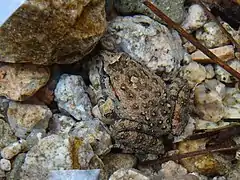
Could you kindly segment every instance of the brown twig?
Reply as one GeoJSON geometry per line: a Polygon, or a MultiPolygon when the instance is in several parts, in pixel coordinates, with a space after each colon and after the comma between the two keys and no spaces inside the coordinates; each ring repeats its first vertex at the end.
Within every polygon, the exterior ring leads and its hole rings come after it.
{"type": "Polygon", "coordinates": [[[199,4],[204,10],[209,17],[218,25],[223,33],[225,33],[225,34],[234,45],[237,51],[240,52],[240,46],[236,41],[231,35],[222,25],[219,21],[208,9],[202,2],[201,0],[195,0],[195,2],[199,4]]]}
{"type": "Polygon", "coordinates": [[[149,1],[147,0],[142,3],[145,5],[154,13],[166,23],[167,23],[168,26],[175,29],[176,30],[184,37],[189,41],[201,51],[210,58],[213,62],[217,64],[227,71],[239,80],[240,80],[240,75],[239,73],[224,62],[200,43],[190,34],[188,33],[176,23],[173,21],[160,10],[152,3],[149,1]]]}
{"type": "Polygon", "coordinates": [[[200,155],[203,155],[211,153],[221,152],[234,151],[238,151],[236,150],[240,149],[240,145],[237,146],[224,148],[212,149],[207,149],[196,151],[186,153],[182,154],[175,154],[171,156],[165,157],[160,159],[147,161],[146,162],[142,162],[142,164],[146,164],[149,165],[158,163],[161,164],[168,161],[172,160],[173,161],[178,161],[185,158],[188,158],[200,155]]]}

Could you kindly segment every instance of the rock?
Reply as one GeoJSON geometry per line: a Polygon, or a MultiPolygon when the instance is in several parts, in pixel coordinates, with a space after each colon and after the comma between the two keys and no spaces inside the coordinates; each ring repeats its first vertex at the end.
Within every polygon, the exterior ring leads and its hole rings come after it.
{"type": "Polygon", "coordinates": [[[20,172],[22,164],[23,165],[25,158],[26,154],[24,153],[20,153],[22,154],[18,154],[14,160],[12,164],[12,169],[8,175],[7,174],[7,179],[12,180],[18,179],[20,176],[20,172]]]}
{"type": "MultiPolygon", "coordinates": [[[[221,67],[219,65],[215,65],[215,71],[217,79],[225,83],[232,83],[236,81],[236,79],[229,73],[221,67]]],[[[233,61],[229,61],[228,64],[231,67],[237,71],[240,72],[240,61],[238,60],[231,60],[233,61]]]]}
{"type": "Polygon", "coordinates": [[[196,128],[194,129],[199,130],[212,130],[226,127],[227,126],[231,124],[228,122],[220,121],[216,122],[212,122],[197,118],[195,119],[196,123],[196,128]]]}
{"type": "Polygon", "coordinates": [[[26,140],[22,139],[18,141],[14,143],[13,143],[2,149],[1,154],[2,157],[6,159],[11,159],[18,154],[23,151],[26,150],[27,144],[26,140]]]}
{"type": "Polygon", "coordinates": [[[191,32],[192,32],[202,27],[207,21],[207,15],[205,13],[203,8],[198,4],[194,4],[190,6],[188,10],[188,14],[185,20],[183,21],[182,26],[186,31],[191,32]]]}
{"type": "Polygon", "coordinates": [[[210,80],[207,80],[196,87],[194,92],[195,96],[195,105],[198,110],[202,115],[204,120],[215,122],[219,121],[224,117],[225,113],[225,109],[223,103],[223,99],[225,95],[225,85],[218,81],[214,79],[210,80]]]}
{"type": "Polygon", "coordinates": [[[184,48],[186,49],[188,53],[192,53],[198,49],[190,42],[188,40],[187,42],[183,44],[184,48]]]}
{"type": "Polygon", "coordinates": [[[91,145],[96,155],[104,155],[108,153],[111,149],[112,145],[111,138],[111,136],[107,133],[106,128],[98,119],[93,119],[89,121],[83,121],[76,123],[74,128],[73,128],[69,134],[73,136],[77,137],[84,140],[91,145]]]}
{"type": "Polygon", "coordinates": [[[88,120],[92,118],[91,111],[92,106],[89,98],[87,93],[86,92],[86,86],[81,76],[73,75],[63,74],[60,78],[55,90],[55,101],[57,102],[58,106],[63,113],[68,113],[73,116],[76,120],[88,120]]]}
{"type": "MultiPolygon", "coordinates": [[[[11,64],[2,64],[0,68],[0,96],[4,96],[10,99],[17,101],[22,101],[29,97],[30,97],[35,93],[43,86],[46,84],[49,78],[50,74],[48,68],[44,67],[40,67],[33,65],[11,64]]],[[[1,52],[1,47],[0,50],[1,52]]]]}
{"type": "Polygon", "coordinates": [[[15,102],[14,103],[13,101],[9,103],[9,106],[7,114],[9,123],[11,127],[14,131],[16,136],[21,138],[25,138],[29,132],[30,132],[34,129],[46,129],[48,126],[48,122],[52,115],[51,111],[50,110],[47,106],[43,105],[26,104],[15,102]]]}
{"type": "MultiPolygon", "coordinates": [[[[210,51],[218,57],[225,62],[226,62],[235,58],[234,51],[234,47],[231,45],[225,45],[227,46],[222,46],[217,48],[211,49],[209,49],[210,51]]],[[[212,63],[211,59],[208,57],[203,53],[199,50],[197,50],[197,51],[191,54],[192,60],[195,61],[199,62],[200,63],[212,63]]]]}
{"type": "MultiPolygon", "coordinates": [[[[20,175],[21,179],[28,180],[36,179],[41,180],[46,180],[49,174],[53,170],[61,170],[82,169],[86,169],[90,168],[90,164],[91,163],[93,164],[97,161],[92,159],[97,156],[93,152],[93,151],[90,145],[78,138],[67,136],[63,137],[58,135],[52,135],[44,138],[39,141],[37,145],[30,149],[26,155],[25,161],[22,167],[20,175]]],[[[91,166],[92,169],[97,169],[100,167],[91,166]]]]}
{"type": "Polygon", "coordinates": [[[27,149],[29,150],[39,142],[39,140],[45,137],[46,137],[46,130],[44,129],[33,129],[29,135],[28,135],[26,139],[27,143],[27,149]]]}
{"type": "Polygon", "coordinates": [[[116,154],[110,153],[103,157],[103,162],[105,165],[106,169],[108,172],[109,176],[113,174],[113,172],[117,171],[119,169],[123,168],[125,169],[132,168],[136,165],[137,161],[136,157],[134,155],[128,154],[119,154],[121,153],[116,154]]]}
{"type": "Polygon", "coordinates": [[[207,23],[203,26],[203,29],[200,29],[196,31],[196,37],[205,47],[212,48],[219,47],[225,45],[226,45],[230,42],[226,35],[222,32],[219,26],[214,22],[211,21],[207,23]]]}
{"type": "Polygon", "coordinates": [[[4,171],[10,171],[11,169],[11,162],[9,160],[5,159],[1,159],[0,162],[0,168],[4,171]]]}
{"type": "Polygon", "coordinates": [[[0,48],[0,61],[15,63],[26,63],[50,65],[54,63],[67,64],[78,61],[91,51],[104,32],[106,27],[105,12],[104,7],[105,1],[99,0],[77,1],[70,1],[64,2],[60,0],[57,0],[53,2],[49,0],[45,1],[32,0],[28,0],[15,12],[1,28],[0,37],[0,43],[2,48],[0,48]]]}
{"type": "Polygon", "coordinates": [[[175,177],[182,176],[187,174],[187,170],[185,168],[178,164],[173,161],[169,161],[167,162],[162,164],[162,168],[161,171],[166,179],[175,177]]]}
{"type": "Polygon", "coordinates": [[[215,75],[215,73],[212,65],[210,64],[209,64],[205,66],[206,74],[206,78],[208,79],[212,79],[215,75]]]}
{"type": "Polygon", "coordinates": [[[150,180],[150,178],[142,174],[137,170],[132,168],[128,169],[120,168],[122,169],[120,169],[116,171],[110,176],[109,180],[130,180],[128,179],[135,180],[150,180]]]}
{"type": "Polygon", "coordinates": [[[54,114],[52,118],[52,120],[50,120],[49,125],[50,134],[68,134],[73,126],[76,124],[76,120],[75,122],[74,119],[68,116],[67,116],[60,114],[54,114]]]}
{"type": "MultiPolygon", "coordinates": [[[[149,16],[158,21],[161,21],[161,19],[159,18],[153,13],[144,5],[143,5],[142,1],[121,0],[120,0],[115,0],[114,2],[116,10],[125,15],[134,14],[143,14],[149,16]]],[[[158,1],[154,1],[154,4],[158,6],[164,13],[174,21],[178,23],[181,23],[183,19],[184,13],[184,0],[174,0],[170,1],[166,0],[156,0],[158,1]]]]}
{"type": "Polygon", "coordinates": [[[7,116],[6,116],[9,103],[10,99],[9,101],[7,98],[0,96],[0,115],[2,118],[7,119],[7,116]]]}
{"type": "Polygon", "coordinates": [[[6,174],[5,176],[5,171],[4,171],[0,169],[0,178],[1,180],[5,180],[6,174]]]}
{"type": "Polygon", "coordinates": [[[207,73],[205,68],[204,66],[200,64],[195,62],[192,62],[185,67],[184,68],[183,73],[183,77],[188,80],[189,83],[191,87],[194,87],[195,85],[200,83],[204,81],[206,78],[207,73]]]}
{"type": "Polygon", "coordinates": [[[229,119],[227,118],[231,119],[238,118],[240,117],[240,90],[236,88],[226,88],[226,95],[223,101],[223,102],[225,106],[225,113],[224,118],[229,119]]]}
{"type": "MultiPolygon", "coordinates": [[[[178,70],[180,66],[180,62],[182,61],[184,53],[181,40],[179,36],[176,32],[172,33],[163,25],[153,20],[148,17],[140,15],[137,15],[132,17],[118,17],[113,20],[109,25],[108,29],[108,33],[113,36],[116,36],[117,41],[115,41],[122,50],[130,55],[134,59],[141,62],[154,71],[158,71],[162,72],[173,73],[178,70]]],[[[105,41],[109,41],[107,38],[105,41]]]]}
{"type": "Polygon", "coordinates": [[[3,148],[16,141],[17,141],[17,137],[15,136],[14,135],[14,134],[8,123],[7,123],[2,119],[0,117],[0,150],[2,150],[2,148],[3,148]]]}

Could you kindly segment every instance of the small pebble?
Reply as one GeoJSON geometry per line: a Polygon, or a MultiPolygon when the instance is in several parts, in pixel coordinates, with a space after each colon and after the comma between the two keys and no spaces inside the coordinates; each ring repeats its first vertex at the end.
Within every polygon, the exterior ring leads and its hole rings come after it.
{"type": "Polygon", "coordinates": [[[11,162],[9,160],[5,159],[1,159],[0,162],[0,168],[4,171],[10,171],[11,169],[11,162]]]}

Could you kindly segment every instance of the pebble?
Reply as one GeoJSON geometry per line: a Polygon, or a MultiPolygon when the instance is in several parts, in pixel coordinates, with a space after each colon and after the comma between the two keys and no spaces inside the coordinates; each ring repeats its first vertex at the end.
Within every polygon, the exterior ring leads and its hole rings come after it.
{"type": "Polygon", "coordinates": [[[27,144],[26,140],[22,139],[18,141],[14,143],[13,143],[2,149],[1,154],[2,157],[6,159],[11,159],[18,154],[23,151],[26,150],[27,144]]]}
{"type": "Polygon", "coordinates": [[[89,121],[83,121],[76,123],[74,128],[73,128],[69,134],[71,135],[79,138],[82,139],[91,145],[96,155],[104,155],[110,152],[112,146],[111,137],[106,130],[106,127],[97,119],[93,119],[89,121]]]}
{"type": "Polygon", "coordinates": [[[46,129],[48,126],[49,119],[51,118],[52,114],[51,110],[46,106],[45,105],[25,104],[17,102],[11,102],[9,103],[9,107],[7,113],[8,120],[11,127],[14,131],[16,136],[20,138],[26,138],[26,137],[34,128],[39,129],[46,129]]]}
{"type": "Polygon", "coordinates": [[[5,147],[14,142],[17,141],[17,137],[14,134],[11,128],[8,123],[7,123],[2,119],[0,117],[0,150],[5,147]]]}
{"type": "Polygon", "coordinates": [[[189,7],[187,16],[183,22],[182,25],[183,28],[189,32],[192,32],[202,27],[207,21],[207,16],[204,11],[204,10],[201,6],[197,4],[194,4],[189,7]]]}
{"type": "Polygon", "coordinates": [[[10,171],[11,169],[11,162],[7,159],[1,159],[0,162],[0,168],[4,171],[10,171]]]}
{"type": "Polygon", "coordinates": [[[116,171],[119,169],[123,168],[125,169],[129,168],[133,168],[136,164],[137,163],[137,159],[134,155],[128,154],[123,154],[119,153],[113,154],[115,153],[110,153],[103,157],[103,163],[104,163],[109,175],[111,175],[116,171]]]}
{"type": "MultiPolygon", "coordinates": [[[[223,46],[212,49],[209,49],[210,51],[218,57],[225,62],[226,62],[235,58],[234,51],[234,47],[231,45],[225,45],[227,46],[223,46]]],[[[211,59],[208,57],[203,53],[199,50],[198,50],[191,54],[191,56],[193,61],[196,61],[200,63],[212,63],[211,59]]]]}
{"type": "Polygon", "coordinates": [[[41,139],[47,136],[46,130],[44,129],[33,129],[30,134],[26,137],[27,144],[27,148],[28,150],[30,149],[38,143],[40,139],[41,139]]]}
{"type": "Polygon", "coordinates": [[[60,78],[55,90],[55,100],[57,103],[59,108],[62,113],[66,113],[71,115],[77,120],[89,120],[92,118],[91,111],[92,106],[88,95],[86,92],[87,87],[86,86],[81,76],[77,75],[75,75],[63,74],[60,78]]]}
{"type": "MultiPolygon", "coordinates": [[[[162,25],[146,16],[140,15],[132,16],[121,17],[119,16],[112,21],[111,22],[108,27],[108,33],[113,36],[117,37],[117,43],[123,51],[130,55],[134,59],[146,65],[153,71],[157,71],[169,73],[173,73],[179,69],[182,60],[184,55],[184,51],[182,45],[180,37],[176,32],[171,33],[166,26],[162,25]]],[[[105,40],[108,41],[108,39],[105,40]]]]}
{"type": "Polygon", "coordinates": [[[225,108],[223,104],[223,99],[225,96],[225,85],[215,79],[211,79],[213,80],[207,80],[196,87],[194,92],[195,96],[195,105],[198,111],[202,114],[202,118],[207,121],[217,122],[221,120],[224,117],[225,113],[225,108]]]}
{"type": "Polygon", "coordinates": [[[150,180],[150,178],[142,174],[141,173],[141,172],[137,170],[132,168],[128,169],[120,168],[122,169],[120,169],[116,171],[110,176],[109,180],[131,180],[129,179],[134,180],[150,180]]]}
{"type": "Polygon", "coordinates": [[[226,45],[229,43],[229,39],[226,36],[221,30],[219,26],[214,22],[211,21],[205,24],[204,24],[203,28],[196,31],[196,37],[205,47],[210,48],[214,48],[219,47],[225,45],[226,45]]]}
{"type": "MultiPolygon", "coordinates": [[[[228,83],[232,83],[236,81],[236,79],[229,73],[221,67],[219,65],[215,65],[215,72],[217,79],[221,81],[221,82],[228,83]]],[[[240,72],[240,61],[235,59],[236,60],[232,60],[227,63],[228,65],[237,71],[240,72]]]]}
{"type": "MultiPolygon", "coordinates": [[[[133,14],[143,14],[148,16],[156,20],[161,21],[163,21],[159,18],[153,13],[144,5],[143,5],[142,1],[122,0],[114,0],[115,7],[119,13],[126,15],[133,14]]],[[[170,1],[166,0],[158,0],[153,2],[155,3],[154,4],[158,6],[164,13],[174,21],[178,23],[181,23],[183,19],[184,15],[184,0],[174,0],[170,1]]]]}
{"type": "Polygon", "coordinates": [[[202,82],[206,79],[207,72],[204,66],[196,62],[191,62],[191,63],[184,67],[183,73],[183,77],[188,80],[189,83],[191,87],[193,87],[197,84],[201,83],[202,82]]]}
{"type": "Polygon", "coordinates": [[[46,84],[49,79],[50,75],[50,73],[47,67],[39,67],[34,65],[12,64],[1,64],[0,71],[0,96],[4,96],[12,100],[18,101],[22,101],[30,97],[35,94],[38,90],[46,84]]]}
{"type": "Polygon", "coordinates": [[[71,117],[60,114],[54,114],[52,118],[49,123],[49,133],[52,134],[68,134],[72,128],[76,123],[76,121],[72,118],[71,117]]]}
{"type": "Polygon", "coordinates": [[[206,77],[207,79],[211,79],[214,78],[215,74],[215,72],[213,66],[210,64],[209,64],[205,66],[206,73],[206,77]]]}
{"type": "Polygon", "coordinates": [[[4,173],[6,172],[0,169],[0,178],[1,180],[5,180],[6,174],[4,173]]]}

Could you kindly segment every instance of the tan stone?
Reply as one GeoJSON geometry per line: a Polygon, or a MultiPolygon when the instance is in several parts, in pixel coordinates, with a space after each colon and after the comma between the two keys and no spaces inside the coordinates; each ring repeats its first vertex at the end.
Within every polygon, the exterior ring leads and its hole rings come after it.
{"type": "MultiPolygon", "coordinates": [[[[228,46],[217,47],[219,48],[209,49],[209,50],[222,60],[226,62],[230,60],[235,58],[234,51],[234,47],[231,45],[226,45],[228,46]]],[[[212,62],[209,57],[208,57],[203,53],[199,50],[197,50],[197,51],[191,54],[192,60],[195,61],[202,63],[212,63],[212,62]]]]}
{"type": "Polygon", "coordinates": [[[69,1],[55,0],[28,0],[2,25],[0,33],[0,61],[15,63],[25,63],[30,62],[34,64],[40,64],[49,65],[54,63],[63,64],[69,64],[78,61],[91,51],[95,46],[95,45],[104,33],[106,27],[105,10],[104,8],[105,0],[73,0],[69,1]]]}
{"type": "Polygon", "coordinates": [[[0,66],[0,96],[4,96],[10,99],[18,101],[21,101],[31,96],[39,89],[47,83],[50,76],[50,72],[49,72],[48,68],[36,66],[35,65],[13,64],[5,64],[0,66]]]}

